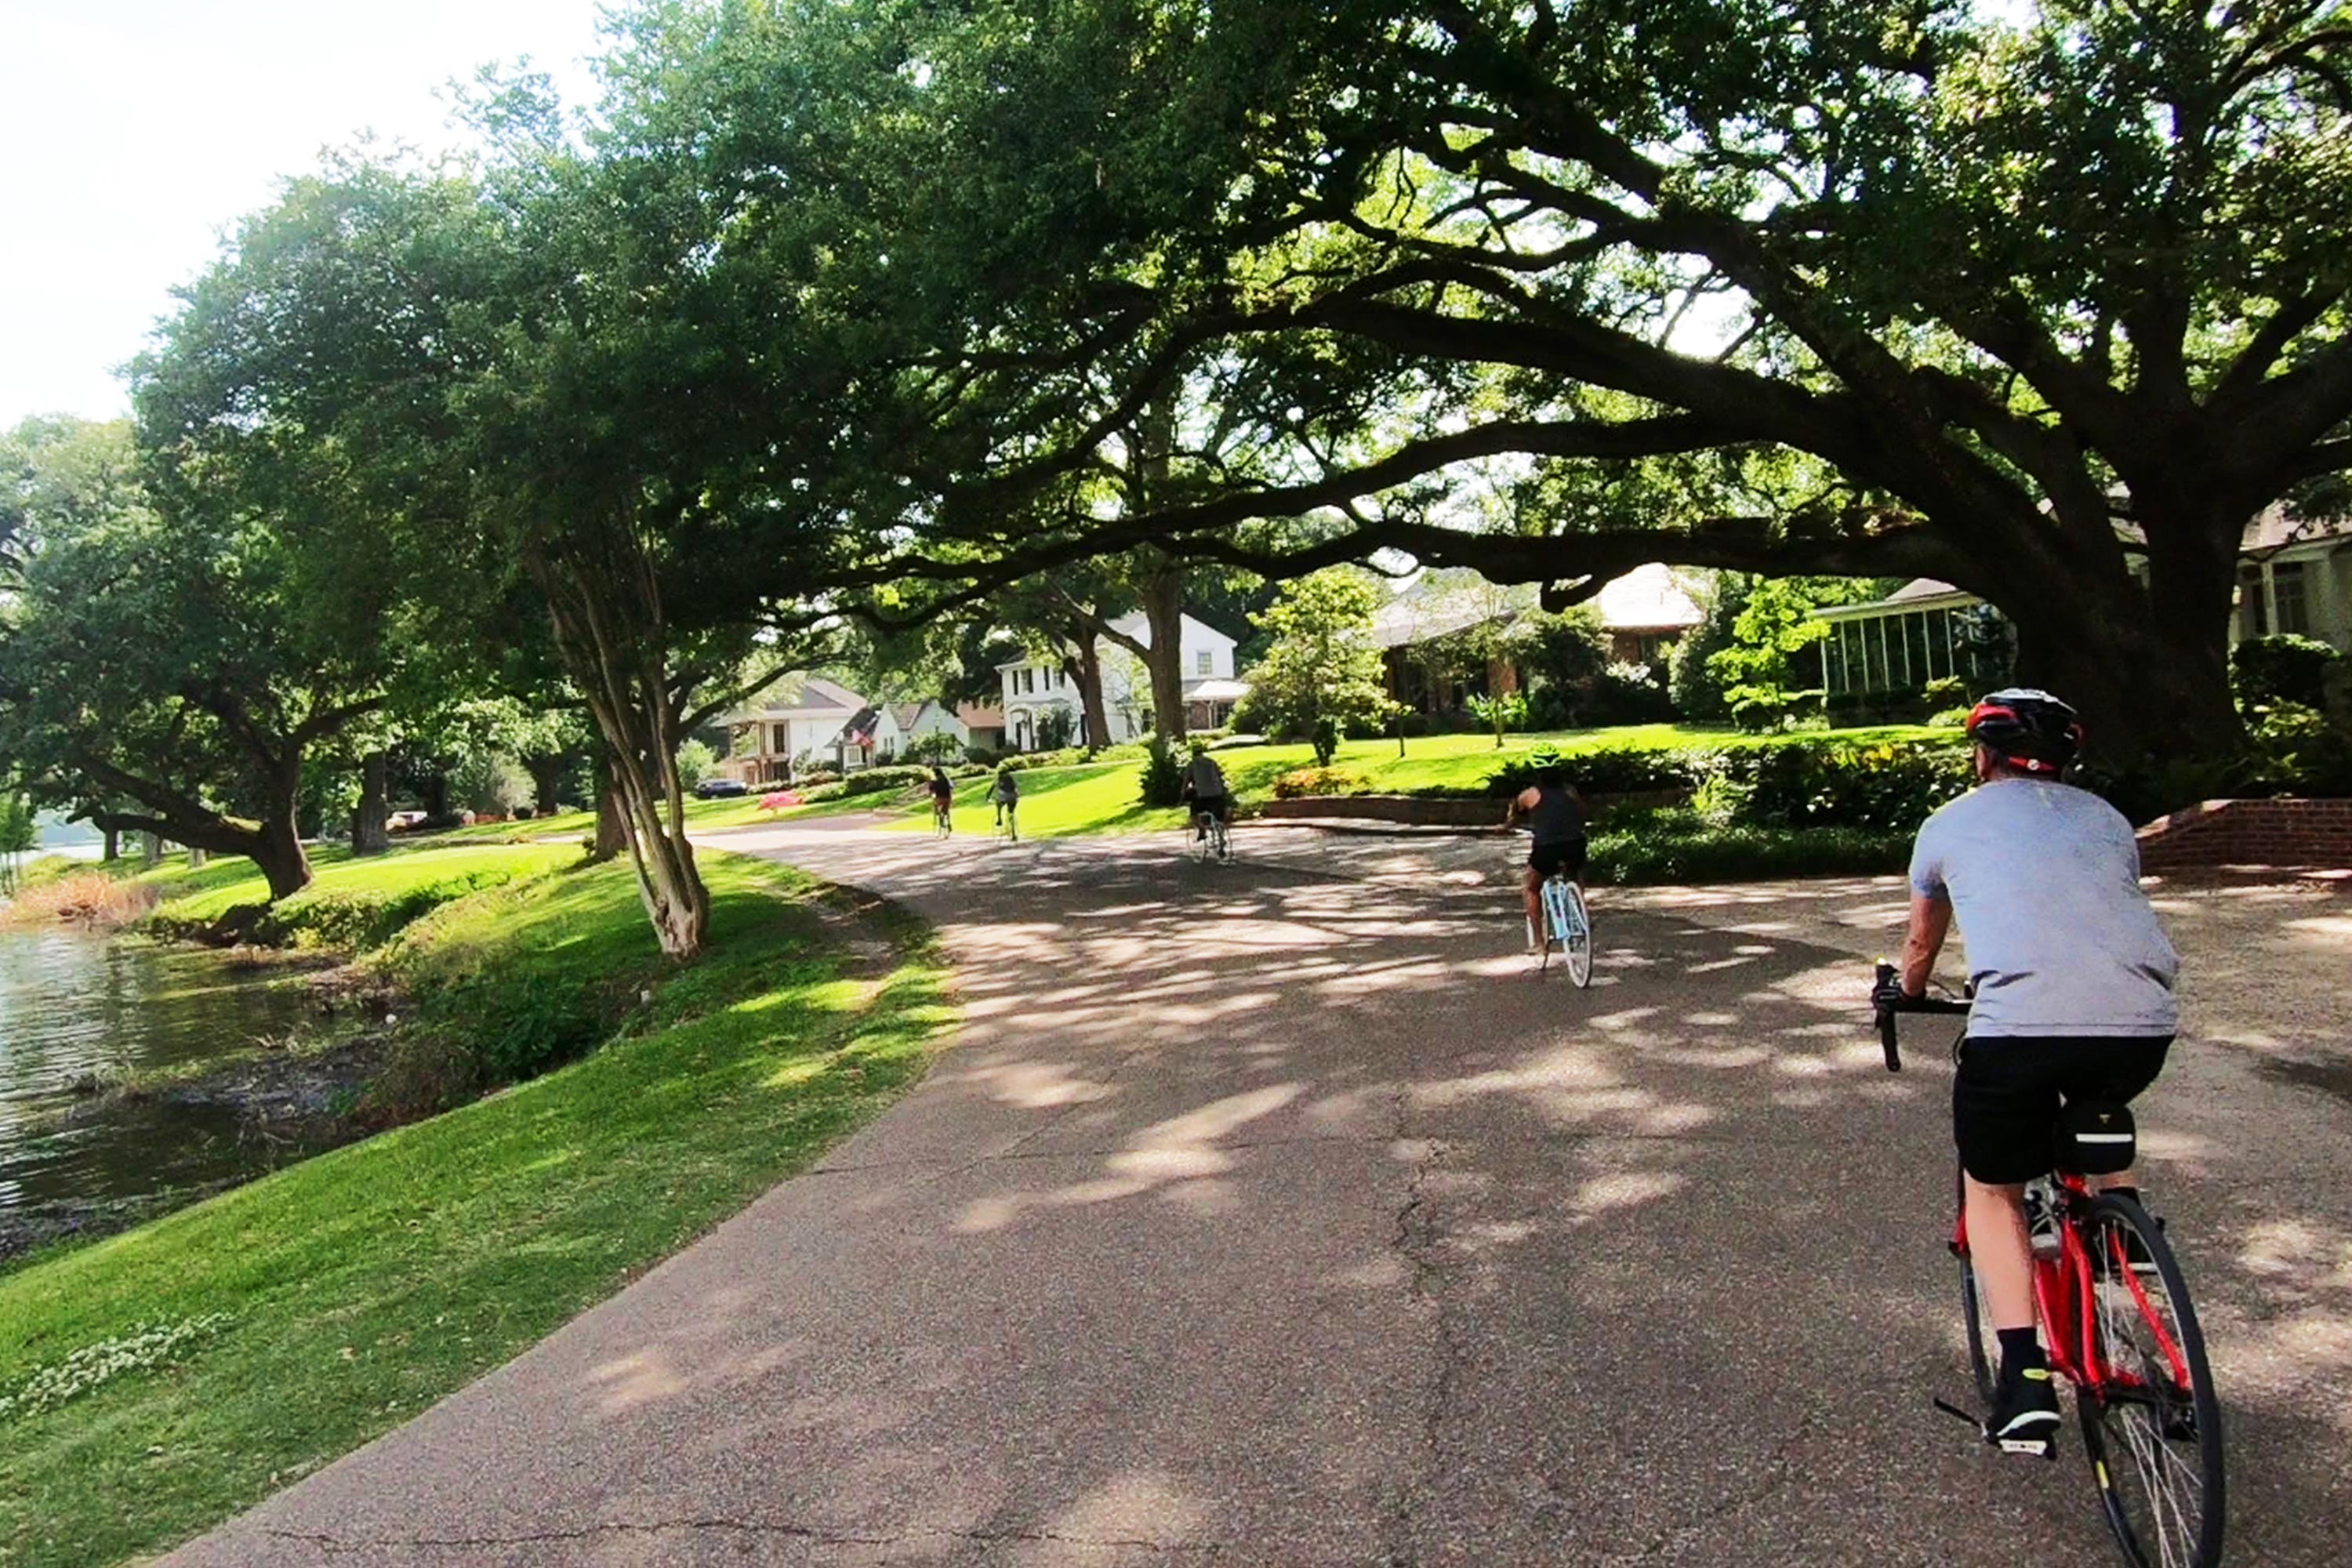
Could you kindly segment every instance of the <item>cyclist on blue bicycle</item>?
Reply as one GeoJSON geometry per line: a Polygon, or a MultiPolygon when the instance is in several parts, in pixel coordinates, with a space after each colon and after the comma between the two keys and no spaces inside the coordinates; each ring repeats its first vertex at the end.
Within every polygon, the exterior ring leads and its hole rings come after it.
{"type": "MultiPolygon", "coordinates": [[[[2032,1255],[2022,1203],[2024,1185],[2051,1171],[2053,1130],[2063,1103],[2080,1100],[2127,1102],[2156,1080],[2177,1026],[2177,957],[2138,882],[2139,860],[2133,826],[2104,799],[2062,781],[2083,739],[2074,710],[2043,691],[2006,689],[1979,701],[1967,722],[1978,786],[1932,815],[1918,833],[1911,863],[1910,918],[1900,969],[1875,999],[1895,1008],[1919,998],[1954,919],[1962,931],[1974,996],[1953,1089],[1954,1134],[1962,1167],[1969,1248],[2001,1349],[1999,1380],[1985,1435],[2007,1452],[2049,1455],[2060,1423],[2055,1392],[2036,1332],[2032,1255]]],[[[2097,1179],[2099,1186],[2133,1190],[2131,1172],[2097,1179]]]]}
{"type": "Polygon", "coordinates": [[[1543,951],[1540,890],[1543,880],[1562,870],[1580,885],[1587,857],[1585,802],[1570,780],[1560,757],[1548,745],[1532,752],[1536,781],[1515,796],[1507,814],[1507,826],[1525,820],[1532,831],[1532,843],[1523,881],[1528,927],[1528,950],[1530,955],[1543,951]]]}

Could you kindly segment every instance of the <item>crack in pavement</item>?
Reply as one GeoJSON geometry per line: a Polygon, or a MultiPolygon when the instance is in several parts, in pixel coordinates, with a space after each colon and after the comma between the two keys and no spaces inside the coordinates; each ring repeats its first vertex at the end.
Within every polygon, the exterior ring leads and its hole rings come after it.
{"type": "MultiPolygon", "coordinates": [[[[1383,1563],[1391,1568],[1410,1568],[1417,1562],[1411,1537],[1418,1495],[1432,1490],[1443,1447],[1443,1433],[1458,1390],[1463,1352],[1445,1299],[1446,1275],[1435,1254],[1442,1240],[1427,1189],[1429,1176],[1452,1150],[1444,1141],[1428,1140],[1414,1163],[1390,1247],[1411,1265],[1410,1293],[1430,1316],[1436,1362],[1427,1380],[1421,1474],[1399,1479],[1382,1522],[1383,1563]]],[[[1410,1086],[1399,1086],[1393,1098],[1394,1123],[1391,1143],[1410,1143],[1410,1086]]]]}
{"type": "Polygon", "coordinates": [[[652,1521],[610,1521],[570,1529],[444,1537],[424,1535],[358,1538],[265,1527],[257,1532],[269,1539],[315,1545],[328,1555],[404,1548],[429,1551],[466,1551],[586,1541],[599,1536],[677,1532],[724,1531],[790,1537],[818,1545],[889,1547],[926,1541],[966,1542],[978,1544],[1052,1543],[1091,1549],[1136,1549],[1165,1555],[1218,1555],[1233,1549],[1229,1542],[1172,1542],[1139,1538],[1103,1538],[1071,1535],[1050,1531],[967,1529],[912,1530],[880,1535],[859,1534],[789,1522],[723,1518],[698,1518],[652,1521]]]}

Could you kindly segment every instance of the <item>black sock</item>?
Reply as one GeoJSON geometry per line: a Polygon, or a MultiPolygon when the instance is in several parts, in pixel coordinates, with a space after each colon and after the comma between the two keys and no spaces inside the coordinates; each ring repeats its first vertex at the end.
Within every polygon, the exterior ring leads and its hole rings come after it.
{"type": "Polygon", "coordinates": [[[2013,1384],[2019,1381],[2025,1371],[2044,1366],[2044,1356],[2034,1328],[2029,1327],[1998,1330],[1997,1333],[2000,1352],[2000,1376],[2004,1383],[2013,1384]]]}

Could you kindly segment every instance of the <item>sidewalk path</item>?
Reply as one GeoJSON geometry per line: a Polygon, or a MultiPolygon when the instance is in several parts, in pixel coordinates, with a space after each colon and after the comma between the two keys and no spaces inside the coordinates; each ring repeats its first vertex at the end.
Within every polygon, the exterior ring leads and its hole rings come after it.
{"type": "MultiPolygon", "coordinates": [[[[905,901],[940,925],[962,977],[969,1026],[922,1088],[829,1159],[502,1370],[170,1559],[173,1563],[600,1564],[2006,1564],[2110,1561],[2074,1440],[2057,1466],[2000,1465],[1927,1403],[1966,1388],[1945,1220],[1950,1182],[1942,1036],[1917,1029],[1904,1075],[1885,1075],[1860,997],[1903,902],[1895,880],[1599,894],[1601,962],[1587,993],[1524,963],[1499,842],[1244,830],[1235,867],[1193,866],[1169,836],[1007,847],[814,825],[724,839],[905,901]]],[[[2233,1562],[2334,1565],[2352,1535],[2352,1058],[2338,988],[2352,952],[2352,899],[2275,888],[2167,896],[2200,1026],[2145,1108],[2160,1195],[2200,1294],[2231,1420],[2233,1562]]]]}

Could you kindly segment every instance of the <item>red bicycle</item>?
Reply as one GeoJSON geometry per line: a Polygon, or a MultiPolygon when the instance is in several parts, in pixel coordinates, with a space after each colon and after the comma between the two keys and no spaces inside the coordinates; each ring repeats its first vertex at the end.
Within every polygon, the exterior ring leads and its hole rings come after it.
{"type": "MultiPolygon", "coordinates": [[[[2095,1189],[2090,1178],[2130,1168],[2137,1135],[2128,1107],[2080,1102],[2067,1107],[2053,1132],[2053,1173],[2027,1188],[2037,1307],[2050,1367],[2071,1386],[2102,1510],[2127,1562],[2138,1568],[2210,1568],[2221,1560],[2226,1503],[2221,1417],[2198,1321],[2181,1269],[2158,1222],[2134,1197],[2095,1189]]],[[[1992,1403],[1996,1371],[1985,1326],[1988,1311],[1972,1266],[1956,1173],[1956,1215],[1950,1248],[1959,1264],[1962,1310],[1970,1362],[1980,1402],[1992,1403]]],[[[1887,1070],[1901,1071],[1895,1008],[1875,1013],[1887,1070]]],[[[1966,1000],[1930,998],[1906,1004],[1900,1011],[1965,1015],[1966,1000]]],[[[1983,1429],[1979,1419],[1939,1399],[1936,1405],[1983,1429]]]]}

